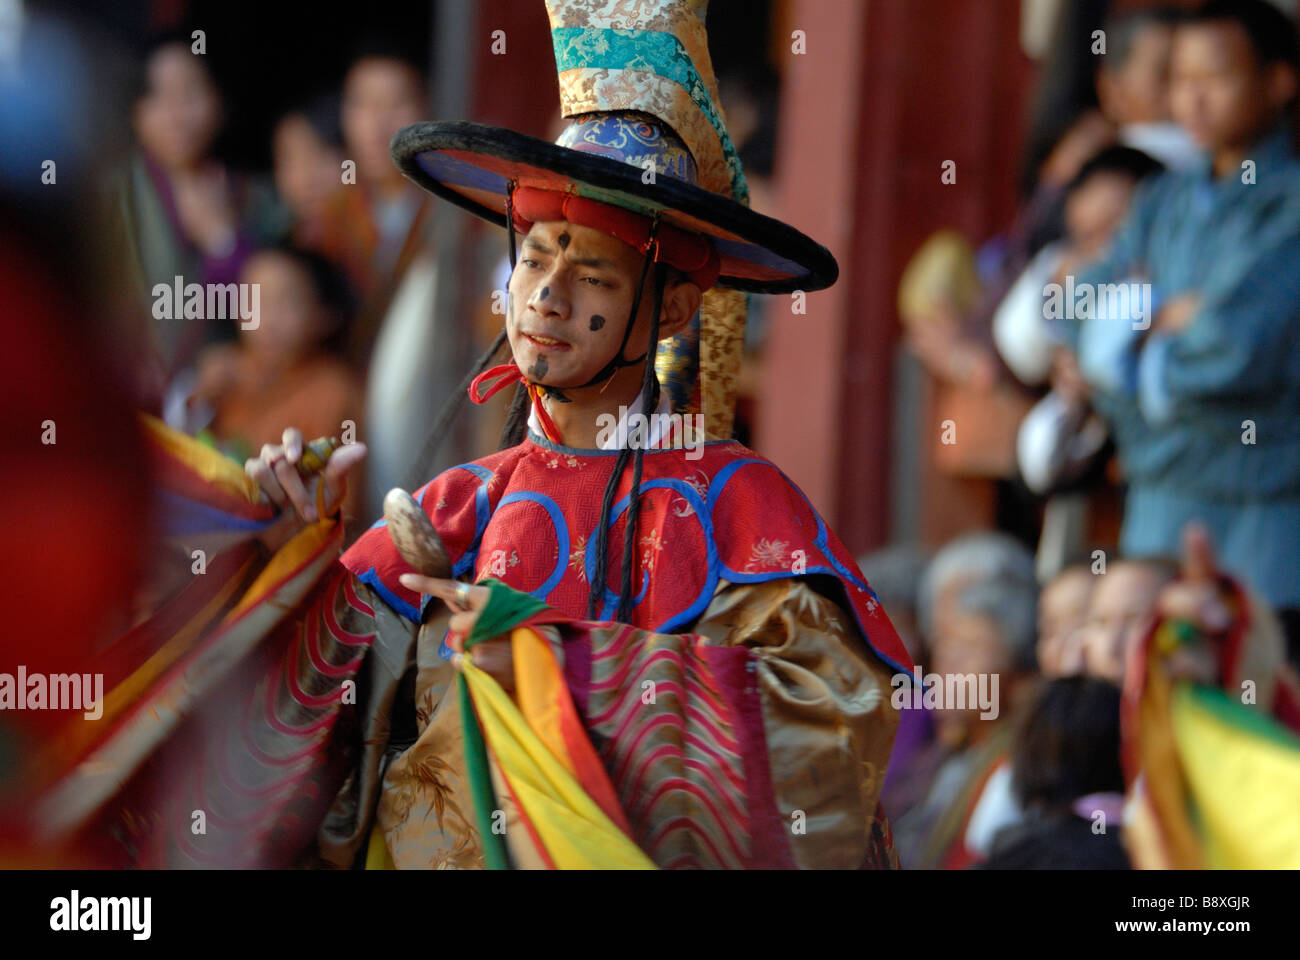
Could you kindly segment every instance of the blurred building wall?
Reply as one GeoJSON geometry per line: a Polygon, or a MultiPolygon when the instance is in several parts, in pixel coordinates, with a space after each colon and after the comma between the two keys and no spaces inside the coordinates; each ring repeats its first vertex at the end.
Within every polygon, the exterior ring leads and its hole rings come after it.
{"type": "MultiPolygon", "coordinates": [[[[895,302],[901,268],[925,237],[940,227],[956,227],[978,242],[1006,227],[1014,211],[1024,112],[1034,67],[1021,48],[1019,0],[786,0],[775,19],[783,83],[776,177],[779,214],[829,247],[839,260],[842,280],[829,290],[808,296],[806,317],[773,309],[764,365],[754,445],[791,475],[853,551],[881,545],[891,536],[892,369],[899,336],[895,302]],[[806,32],[807,54],[792,53],[789,37],[794,29],[806,32]],[[943,163],[956,162],[956,184],[941,183],[943,163]]],[[[935,541],[963,528],[991,522],[993,505],[988,485],[954,479],[924,466],[918,479],[920,539],[935,541]]],[[[921,395],[918,445],[923,465],[927,445],[939,443],[939,424],[931,422],[931,398],[921,395]]]]}

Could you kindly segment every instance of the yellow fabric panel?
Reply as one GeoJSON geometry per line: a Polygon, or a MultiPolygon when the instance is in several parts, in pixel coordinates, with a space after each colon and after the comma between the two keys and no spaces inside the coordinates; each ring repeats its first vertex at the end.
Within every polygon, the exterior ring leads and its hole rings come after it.
{"type": "Polygon", "coordinates": [[[139,700],[166,670],[192,649],[241,584],[254,561],[250,558],[216,595],[142,664],[108,692],[103,698],[101,718],[98,723],[82,723],[71,725],[33,762],[31,775],[42,781],[65,765],[66,758],[80,755],[107,729],[110,721],[139,700]]]}
{"type": "Polygon", "coordinates": [[[701,402],[706,435],[711,439],[725,439],[731,436],[734,424],[734,414],[744,347],[744,334],[747,317],[746,295],[741,291],[715,288],[705,292],[701,309],[700,360],[701,402]]]}
{"type": "Polygon", "coordinates": [[[1160,658],[1152,656],[1148,664],[1148,675],[1139,706],[1138,733],[1139,768],[1144,779],[1147,803],[1153,815],[1152,822],[1157,831],[1153,839],[1163,853],[1163,863],[1174,869],[1205,869],[1203,851],[1195,827],[1187,816],[1186,786],[1179,756],[1180,752],[1172,722],[1172,704],[1173,688],[1160,658]]]}
{"type": "Polygon", "coordinates": [[[1195,701],[1189,689],[1175,689],[1172,705],[1172,724],[1184,772],[1204,839],[1207,865],[1214,868],[1243,869],[1300,869],[1300,752],[1236,727],[1195,701]]]}
{"type": "Polygon", "coordinates": [[[1138,779],[1126,804],[1125,821],[1122,839],[1134,867],[1140,869],[1173,869],[1175,866],[1168,857],[1162,836],[1158,816],[1153,808],[1143,780],[1138,779]]]}
{"type": "Polygon", "coordinates": [[[365,864],[365,870],[389,870],[396,868],[389,854],[383,833],[377,822],[371,830],[365,864]]]}
{"type": "MultiPolygon", "coordinates": [[[[488,766],[498,811],[504,815],[503,834],[511,868],[521,870],[543,870],[550,869],[546,851],[540,847],[540,839],[535,837],[526,824],[524,816],[519,809],[498,759],[489,747],[487,751],[488,766]]],[[[495,821],[490,829],[497,829],[495,821]]]]}
{"type": "Polygon", "coordinates": [[[523,715],[531,728],[550,752],[569,774],[576,776],[576,771],[564,743],[557,704],[562,693],[567,696],[567,686],[547,642],[534,631],[525,626],[511,631],[512,649],[516,688],[516,699],[523,715]]]}
{"type": "Polygon", "coordinates": [[[234,620],[267,596],[294,572],[325,549],[336,532],[336,520],[326,518],[304,527],[276,552],[237,604],[226,617],[227,622],[234,620]]]}
{"type": "Polygon", "coordinates": [[[160,447],[177,460],[186,464],[205,480],[217,485],[227,492],[253,503],[259,502],[260,488],[244,471],[242,466],[214,449],[181,432],[169,427],[156,417],[141,413],[140,418],[150,441],[160,447]]]}
{"type": "Polygon", "coordinates": [[[519,802],[557,869],[654,869],[651,860],[611,822],[529,726],[518,709],[493,678],[465,659],[461,663],[486,739],[519,802]]]}

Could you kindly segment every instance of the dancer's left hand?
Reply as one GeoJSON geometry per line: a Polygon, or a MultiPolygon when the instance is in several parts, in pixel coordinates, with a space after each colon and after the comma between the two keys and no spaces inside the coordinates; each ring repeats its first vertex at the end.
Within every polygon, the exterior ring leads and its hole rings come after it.
{"type": "MultiPolygon", "coordinates": [[[[472,586],[463,604],[457,600],[457,581],[429,577],[411,573],[402,575],[399,579],[402,585],[415,592],[435,596],[442,600],[453,613],[449,623],[448,646],[457,653],[465,654],[464,641],[471,633],[480,613],[488,602],[489,591],[486,587],[472,586]]],[[[467,654],[472,664],[490,675],[509,693],[514,691],[514,676],[511,640],[507,635],[479,642],[467,654]]]]}

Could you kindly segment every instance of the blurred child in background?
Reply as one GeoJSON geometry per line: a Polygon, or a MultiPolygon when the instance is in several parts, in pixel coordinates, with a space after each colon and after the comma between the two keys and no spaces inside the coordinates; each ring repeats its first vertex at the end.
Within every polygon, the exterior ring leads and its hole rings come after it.
{"type": "Polygon", "coordinates": [[[1039,669],[1043,676],[1049,678],[1073,675],[1082,671],[1083,660],[1082,645],[1082,631],[1087,619],[1090,601],[1097,578],[1087,564],[1080,563],[1069,566],[1044,586],[1039,596],[1037,654],[1039,669]]]}
{"type": "Polygon", "coordinates": [[[1013,790],[1024,814],[1021,820],[997,832],[986,867],[1005,869],[1059,868],[1125,869],[1130,865],[1120,840],[1124,784],[1120,761],[1120,695],[1115,686],[1091,677],[1065,677],[1050,681],[1018,727],[1011,753],[1013,790]]]}
{"type": "MultiPolygon", "coordinates": [[[[225,453],[240,461],[257,456],[263,445],[281,443],[283,423],[297,424],[305,437],[336,436],[344,440],[360,436],[363,411],[361,386],[351,368],[326,347],[346,318],[347,300],[340,276],[319,256],[290,246],[263,250],[248,260],[240,281],[260,286],[260,323],[255,329],[241,330],[238,344],[213,347],[202,356],[193,404],[204,405],[212,411],[208,431],[225,453]]],[[[344,517],[356,516],[362,485],[353,483],[344,506],[344,517]]]]}
{"type": "Polygon", "coordinates": [[[1161,589],[1173,579],[1177,572],[1176,562],[1159,558],[1145,559],[1122,559],[1111,563],[1104,574],[1099,574],[1089,603],[1087,617],[1080,634],[1080,648],[1084,673],[1123,686],[1126,665],[1130,652],[1139,642],[1151,623],[1161,589]]]}

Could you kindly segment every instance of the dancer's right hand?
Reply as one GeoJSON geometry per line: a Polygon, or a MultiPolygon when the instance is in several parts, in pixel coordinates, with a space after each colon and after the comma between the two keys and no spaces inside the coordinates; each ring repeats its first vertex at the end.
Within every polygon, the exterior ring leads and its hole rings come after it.
{"type": "Polygon", "coordinates": [[[317,521],[317,484],[323,484],[322,500],[327,517],[337,510],[347,490],[346,473],[364,459],[368,448],[362,443],[343,444],[330,455],[323,470],[306,481],[299,475],[296,466],[303,453],[304,443],[302,433],[292,427],[284,431],[281,445],[265,444],[258,457],[246,460],[245,473],[255,481],[270,500],[281,507],[293,507],[285,515],[286,524],[292,518],[292,527],[317,521]]]}

